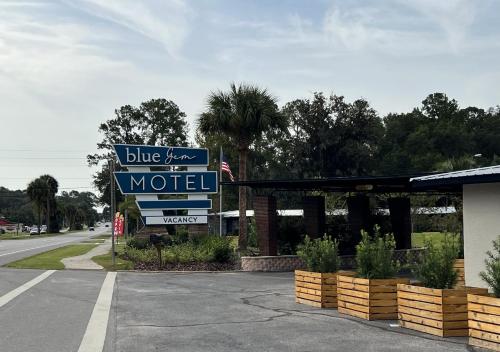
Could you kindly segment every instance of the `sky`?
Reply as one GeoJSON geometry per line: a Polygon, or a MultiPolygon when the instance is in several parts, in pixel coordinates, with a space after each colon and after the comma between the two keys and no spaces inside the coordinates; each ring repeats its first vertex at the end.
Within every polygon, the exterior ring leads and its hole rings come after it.
{"type": "Polygon", "coordinates": [[[296,98],[310,98],[316,90],[345,96],[348,101],[366,98],[382,117],[389,112],[407,112],[418,106],[427,95],[434,92],[443,92],[456,99],[462,107],[471,106],[486,108],[500,104],[499,86],[500,78],[500,0],[380,0],[376,1],[278,0],[191,0],[116,0],[48,1],[0,0],[0,185],[12,189],[24,189],[30,180],[47,173],[58,179],[61,190],[94,191],[91,177],[95,169],[87,166],[85,156],[96,151],[96,143],[102,139],[97,130],[100,123],[113,117],[114,109],[126,104],[137,105],[146,100],[160,97],[173,100],[187,115],[192,137],[198,116],[205,108],[206,98],[211,91],[226,90],[231,82],[246,82],[266,88],[278,98],[280,106],[296,98]]]}

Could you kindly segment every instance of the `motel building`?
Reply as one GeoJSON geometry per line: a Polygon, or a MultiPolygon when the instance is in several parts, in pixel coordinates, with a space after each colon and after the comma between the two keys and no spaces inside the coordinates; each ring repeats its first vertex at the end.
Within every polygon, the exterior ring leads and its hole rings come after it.
{"type": "MultiPolygon", "coordinates": [[[[242,257],[242,270],[275,271],[292,270],[301,263],[295,256],[277,256],[277,236],[278,216],[301,216],[304,223],[305,232],[312,238],[321,237],[325,232],[325,217],[329,215],[342,215],[346,216],[350,233],[350,246],[353,250],[360,239],[360,231],[371,227],[370,217],[374,210],[370,208],[369,195],[376,193],[390,194],[388,201],[388,209],[384,209],[385,215],[389,217],[396,244],[396,249],[402,251],[411,249],[412,215],[416,211],[411,206],[408,194],[446,194],[463,196],[463,225],[465,280],[466,286],[487,287],[478,274],[485,269],[484,263],[487,251],[492,249],[492,241],[500,235],[500,165],[467,170],[421,176],[405,176],[339,177],[304,180],[254,180],[220,183],[225,186],[246,186],[253,189],[253,211],[247,211],[247,215],[255,218],[261,257],[242,257]],[[316,195],[303,197],[303,209],[285,210],[278,210],[275,195],[281,192],[300,192],[306,194],[313,191],[320,192],[340,192],[348,194],[346,210],[339,210],[339,214],[328,214],[325,210],[325,197],[316,195]]],[[[433,211],[446,213],[455,212],[454,208],[441,208],[433,211]]],[[[235,212],[230,212],[223,217],[235,219],[235,212]]],[[[420,210],[431,215],[432,211],[420,210]]]]}

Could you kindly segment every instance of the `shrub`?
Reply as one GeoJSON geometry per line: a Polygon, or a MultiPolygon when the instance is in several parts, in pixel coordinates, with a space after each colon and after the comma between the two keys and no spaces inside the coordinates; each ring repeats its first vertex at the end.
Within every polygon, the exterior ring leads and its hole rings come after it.
{"type": "Polygon", "coordinates": [[[481,272],[480,277],[492,288],[494,296],[500,298],[500,235],[496,240],[492,242],[494,251],[495,252],[489,251],[486,253],[488,257],[485,261],[486,271],[481,272]]]}
{"type": "Polygon", "coordinates": [[[305,263],[308,270],[312,272],[331,273],[338,271],[340,264],[340,260],[338,254],[338,240],[332,240],[331,237],[325,234],[323,238],[312,240],[307,236],[305,238],[304,243],[298,246],[297,254],[305,263]]]}
{"type": "Polygon", "coordinates": [[[211,261],[218,262],[222,263],[227,262],[231,259],[232,251],[230,239],[224,237],[216,236],[208,236],[203,238],[200,244],[201,249],[207,253],[211,261]]]}
{"type": "Polygon", "coordinates": [[[426,240],[425,245],[426,249],[425,254],[421,257],[420,262],[412,267],[412,270],[417,279],[422,282],[425,287],[439,289],[450,289],[454,287],[457,281],[458,273],[454,267],[454,263],[459,254],[459,247],[456,241],[451,236],[446,236],[440,245],[426,240]]]}
{"type": "Polygon", "coordinates": [[[123,255],[125,259],[132,261],[134,263],[139,263],[150,264],[159,262],[158,261],[157,251],[151,248],[147,249],[139,249],[126,246],[123,255]]]}
{"type": "Polygon", "coordinates": [[[180,244],[185,243],[189,241],[189,235],[187,230],[182,228],[179,228],[176,233],[169,236],[172,245],[180,244]]]}
{"type": "Polygon", "coordinates": [[[368,279],[385,279],[394,277],[399,269],[399,263],[393,259],[394,257],[395,241],[392,234],[380,235],[379,227],[376,227],[373,239],[367,232],[362,231],[362,240],[356,247],[357,276],[368,279]]]}
{"type": "Polygon", "coordinates": [[[148,239],[136,237],[132,237],[126,242],[126,246],[130,248],[138,249],[140,250],[149,248],[151,245],[148,239]]]}

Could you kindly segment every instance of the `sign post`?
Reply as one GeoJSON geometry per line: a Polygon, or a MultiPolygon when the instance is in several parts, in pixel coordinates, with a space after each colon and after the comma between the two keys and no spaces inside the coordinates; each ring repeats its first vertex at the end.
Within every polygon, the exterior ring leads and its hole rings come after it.
{"type": "MultiPolygon", "coordinates": [[[[114,158],[110,160],[109,159],[108,167],[109,165],[110,175],[110,183],[111,203],[111,216],[113,217],[115,213],[115,195],[114,162],[114,158]]],[[[114,268],[116,260],[115,257],[115,238],[114,240],[115,233],[114,218],[111,219],[112,223],[111,225],[112,235],[112,264],[114,268]]]]}

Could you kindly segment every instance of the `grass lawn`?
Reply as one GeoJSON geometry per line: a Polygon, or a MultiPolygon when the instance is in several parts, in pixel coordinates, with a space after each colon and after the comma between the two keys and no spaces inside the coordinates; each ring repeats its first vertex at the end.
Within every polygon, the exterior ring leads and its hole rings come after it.
{"type": "Polygon", "coordinates": [[[94,243],[101,244],[105,242],[105,239],[88,239],[90,240],[86,240],[79,242],[82,243],[94,243]]]}
{"type": "Polygon", "coordinates": [[[110,232],[109,234],[103,234],[93,237],[90,238],[92,239],[107,239],[111,237],[111,236],[110,232]]]}
{"type": "MultiPolygon", "coordinates": [[[[133,263],[129,261],[116,257],[115,266],[112,265],[112,254],[110,250],[107,254],[102,255],[93,257],[92,260],[96,263],[104,267],[104,269],[109,271],[120,270],[130,270],[134,268],[133,263]]],[[[125,245],[124,244],[120,244],[116,246],[116,250],[119,254],[122,251],[125,245]]]]}
{"type": "Polygon", "coordinates": [[[45,270],[53,269],[57,270],[66,268],[60,259],[81,255],[86,253],[98,245],[93,244],[77,244],[73,245],[69,245],[42,253],[23,259],[4,265],[11,268],[34,269],[47,269],[45,270]]]}
{"type": "Polygon", "coordinates": [[[68,232],[53,233],[49,234],[33,235],[29,235],[28,233],[24,233],[20,232],[20,233],[16,235],[16,233],[9,233],[1,234],[0,236],[0,240],[11,240],[28,239],[32,239],[48,237],[52,237],[67,234],[68,232]]]}
{"type": "MultiPolygon", "coordinates": [[[[430,241],[434,243],[435,244],[441,244],[444,240],[446,233],[440,232],[421,232],[419,233],[412,233],[412,248],[419,248],[424,247],[425,241],[430,241]]],[[[460,236],[456,236],[458,242],[460,236]]]]}

